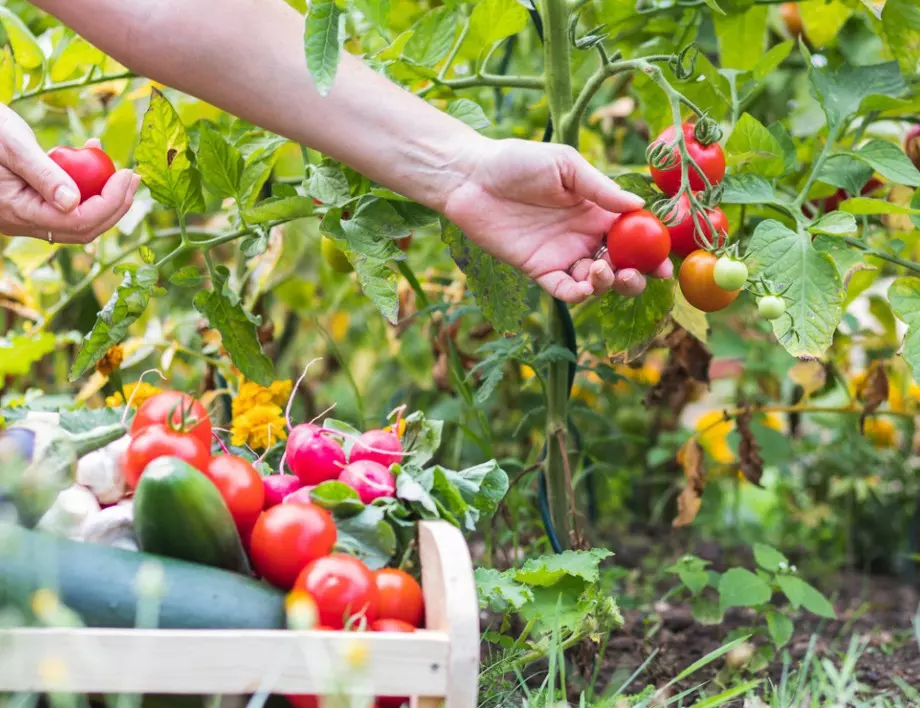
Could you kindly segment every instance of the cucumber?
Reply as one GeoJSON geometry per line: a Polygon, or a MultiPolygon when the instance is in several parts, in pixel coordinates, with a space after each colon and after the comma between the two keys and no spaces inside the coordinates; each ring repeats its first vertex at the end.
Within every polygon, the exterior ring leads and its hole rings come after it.
{"type": "Polygon", "coordinates": [[[161,457],[150,462],[143,471],[134,495],[135,505],[134,529],[141,550],[152,553],[249,574],[251,570],[232,516],[217,487],[201,472],[182,460],[174,457],[161,457]]]}
{"type": "Polygon", "coordinates": [[[0,609],[11,604],[28,613],[32,594],[40,588],[56,589],[63,603],[78,614],[88,627],[134,627],[137,602],[135,583],[138,572],[145,562],[158,561],[164,572],[164,593],[159,604],[158,627],[180,629],[281,629],[285,624],[284,593],[258,581],[231,572],[171,558],[99,545],[72,541],[13,526],[0,524],[0,609]]]}

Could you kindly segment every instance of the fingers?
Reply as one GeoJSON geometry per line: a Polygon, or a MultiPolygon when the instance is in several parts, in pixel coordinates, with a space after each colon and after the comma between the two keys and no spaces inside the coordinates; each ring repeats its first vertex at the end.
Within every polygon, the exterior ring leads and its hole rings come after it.
{"type": "Polygon", "coordinates": [[[567,168],[562,170],[564,186],[569,190],[610,212],[619,213],[634,211],[643,207],[645,203],[644,199],[630,192],[626,191],[589,163],[575,149],[567,149],[564,154],[567,168]]]}
{"type": "Polygon", "coordinates": [[[34,189],[48,204],[53,205],[59,212],[68,212],[76,208],[80,201],[80,194],[76,185],[69,175],[42,150],[32,134],[24,135],[13,133],[3,136],[6,166],[34,189]]]}
{"type": "Polygon", "coordinates": [[[563,271],[553,271],[536,278],[536,283],[554,297],[565,302],[573,304],[582,302],[593,294],[593,286],[587,281],[577,281],[570,275],[563,271]]]}
{"type": "Polygon", "coordinates": [[[669,279],[673,277],[674,273],[674,269],[672,261],[667,257],[650,275],[653,277],[663,279],[669,279]]]}
{"type": "Polygon", "coordinates": [[[621,295],[627,297],[635,297],[642,294],[646,286],[646,280],[636,269],[624,269],[617,272],[613,286],[614,290],[621,295]]]}

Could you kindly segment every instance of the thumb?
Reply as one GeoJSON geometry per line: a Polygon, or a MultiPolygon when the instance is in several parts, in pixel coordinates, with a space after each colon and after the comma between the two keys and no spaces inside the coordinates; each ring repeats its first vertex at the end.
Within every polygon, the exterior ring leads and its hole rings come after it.
{"type": "Polygon", "coordinates": [[[624,213],[642,208],[645,203],[644,199],[632,193],[622,189],[616,182],[609,178],[579,155],[575,155],[567,173],[570,183],[564,185],[567,189],[607,210],[614,213],[624,213]]]}
{"type": "Polygon", "coordinates": [[[65,212],[69,212],[79,204],[81,197],[78,187],[70,176],[42,150],[36,140],[32,139],[12,139],[7,141],[8,168],[35,189],[48,202],[65,212]]]}

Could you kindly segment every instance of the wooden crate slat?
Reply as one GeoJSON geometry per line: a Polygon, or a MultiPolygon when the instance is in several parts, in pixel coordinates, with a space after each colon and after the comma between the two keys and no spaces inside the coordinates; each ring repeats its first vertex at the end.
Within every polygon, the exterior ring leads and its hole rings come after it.
{"type": "Polygon", "coordinates": [[[401,695],[444,696],[447,689],[450,644],[445,633],[424,631],[409,635],[397,635],[247,630],[21,629],[0,631],[0,688],[4,691],[67,691],[81,693],[176,693],[231,694],[252,693],[264,688],[279,693],[320,693],[341,690],[380,695],[401,695]],[[349,669],[344,659],[357,643],[363,644],[368,651],[364,670],[349,669]]]}

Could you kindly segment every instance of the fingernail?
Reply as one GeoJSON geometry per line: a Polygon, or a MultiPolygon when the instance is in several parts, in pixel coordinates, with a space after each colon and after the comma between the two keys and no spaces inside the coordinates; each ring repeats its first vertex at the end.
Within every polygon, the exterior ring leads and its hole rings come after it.
{"type": "Polygon", "coordinates": [[[637,277],[631,272],[626,272],[622,274],[620,279],[622,283],[626,285],[630,285],[634,283],[637,277]]]}
{"type": "Polygon", "coordinates": [[[60,185],[55,191],[54,196],[54,200],[58,207],[65,210],[69,210],[76,207],[80,200],[80,194],[67,185],[60,185]]]}

